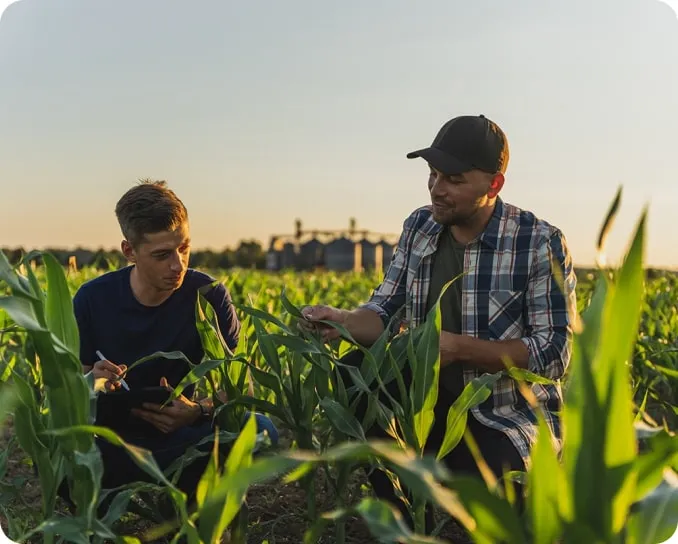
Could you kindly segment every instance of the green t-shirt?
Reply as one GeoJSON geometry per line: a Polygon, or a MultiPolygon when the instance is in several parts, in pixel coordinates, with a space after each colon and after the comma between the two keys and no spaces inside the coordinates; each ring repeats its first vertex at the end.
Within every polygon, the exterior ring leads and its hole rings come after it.
{"type": "MultiPolygon", "coordinates": [[[[437,250],[432,259],[431,276],[430,285],[426,308],[427,312],[432,308],[441,292],[444,285],[461,274],[464,268],[465,245],[455,241],[450,228],[444,228],[440,235],[437,250]]],[[[447,289],[441,300],[440,306],[441,318],[441,330],[453,333],[460,334],[462,330],[462,278],[458,278],[447,289]]],[[[440,381],[442,386],[456,397],[463,391],[463,368],[454,362],[441,370],[440,381]]]]}

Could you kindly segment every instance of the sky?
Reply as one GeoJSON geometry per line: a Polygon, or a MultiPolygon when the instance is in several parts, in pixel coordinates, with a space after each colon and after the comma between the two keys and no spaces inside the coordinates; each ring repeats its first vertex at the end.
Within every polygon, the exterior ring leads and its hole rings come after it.
{"type": "Polygon", "coordinates": [[[339,2],[256,0],[21,0],[8,6],[0,21],[0,247],[119,247],[121,236],[113,211],[118,198],[141,178],[165,179],[188,207],[194,248],[221,249],[254,238],[267,245],[270,235],[293,233],[295,217],[310,229],[343,229],[354,216],[359,228],[398,234],[409,212],[429,202],[426,162],[406,159],[407,152],[429,145],[444,122],[457,115],[482,113],[499,124],[508,137],[511,157],[501,197],[562,229],[576,265],[593,264],[597,231],[618,188],[623,187],[622,207],[609,240],[608,257],[617,262],[627,247],[644,205],[649,207],[646,261],[649,266],[678,268],[678,247],[672,233],[678,195],[675,161],[678,142],[678,16],[659,0],[419,0],[343,0],[339,2]]]}

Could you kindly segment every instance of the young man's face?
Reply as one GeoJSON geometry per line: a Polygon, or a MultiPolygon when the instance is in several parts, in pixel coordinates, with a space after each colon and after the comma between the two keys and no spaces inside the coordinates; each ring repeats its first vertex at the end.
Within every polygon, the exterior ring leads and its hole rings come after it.
{"type": "Polygon", "coordinates": [[[431,197],[433,220],[445,226],[462,226],[471,224],[478,213],[492,198],[496,197],[503,185],[503,175],[499,174],[492,176],[478,170],[474,170],[458,175],[447,175],[430,166],[428,185],[431,197]]]}
{"type": "Polygon", "coordinates": [[[123,242],[123,251],[128,259],[135,264],[140,279],[147,285],[159,291],[173,291],[179,288],[182,284],[188,265],[190,253],[190,240],[188,223],[184,223],[174,231],[163,231],[145,235],[143,240],[137,247],[133,247],[127,242],[123,242]]]}

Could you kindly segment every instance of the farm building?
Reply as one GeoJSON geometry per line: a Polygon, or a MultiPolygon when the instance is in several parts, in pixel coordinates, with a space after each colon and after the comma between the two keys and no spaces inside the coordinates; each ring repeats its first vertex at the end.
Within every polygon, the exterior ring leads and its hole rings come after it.
{"type": "Polygon", "coordinates": [[[296,220],[296,232],[292,235],[272,235],[267,255],[267,269],[272,270],[294,269],[301,270],[324,269],[338,271],[346,271],[385,270],[390,262],[397,242],[397,236],[390,234],[380,234],[357,229],[355,220],[351,219],[347,230],[326,231],[317,230],[303,231],[301,221],[296,220]]]}

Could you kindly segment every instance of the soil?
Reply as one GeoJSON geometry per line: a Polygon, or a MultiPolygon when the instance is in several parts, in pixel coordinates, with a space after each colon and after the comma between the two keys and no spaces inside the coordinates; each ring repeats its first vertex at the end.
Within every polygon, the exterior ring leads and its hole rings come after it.
{"type": "MultiPolygon", "coordinates": [[[[247,501],[249,522],[248,527],[248,544],[301,544],[304,540],[304,534],[310,525],[307,513],[307,494],[298,482],[288,483],[276,481],[252,486],[249,491],[247,501]]],[[[8,534],[8,516],[19,533],[36,526],[40,521],[41,492],[39,483],[29,459],[14,441],[7,463],[4,475],[0,473],[0,525],[4,533],[8,534]]],[[[353,517],[345,520],[345,544],[366,544],[379,542],[370,533],[366,525],[360,518],[353,517]]],[[[127,514],[114,529],[118,534],[143,538],[144,533],[153,527],[153,523],[133,514],[127,514]]],[[[318,513],[330,511],[337,507],[335,492],[326,485],[326,479],[320,473],[315,480],[316,508],[318,513]]],[[[367,481],[362,472],[355,472],[348,486],[347,501],[352,504],[370,493],[367,481]]],[[[437,537],[454,544],[465,544],[473,542],[453,520],[449,519],[437,537]]],[[[11,419],[0,433],[0,452],[4,452],[12,440],[13,430],[11,419]]],[[[336,527],[330,523],[324,532],[318,544],[332,544],[336,542],[336,527]]],[[[280,441],[283,447],[291,442],[288,433],[282,432],[280,441]]],[[[65,504],[59,499],[57,506],[58,512],[68,515],[65,504]]],[[[32,538],[30,543],[42,544],[42,537],[32,538]]],[[[437,513],[437,522],[446,518],[443,514],[437,513]]]]}

